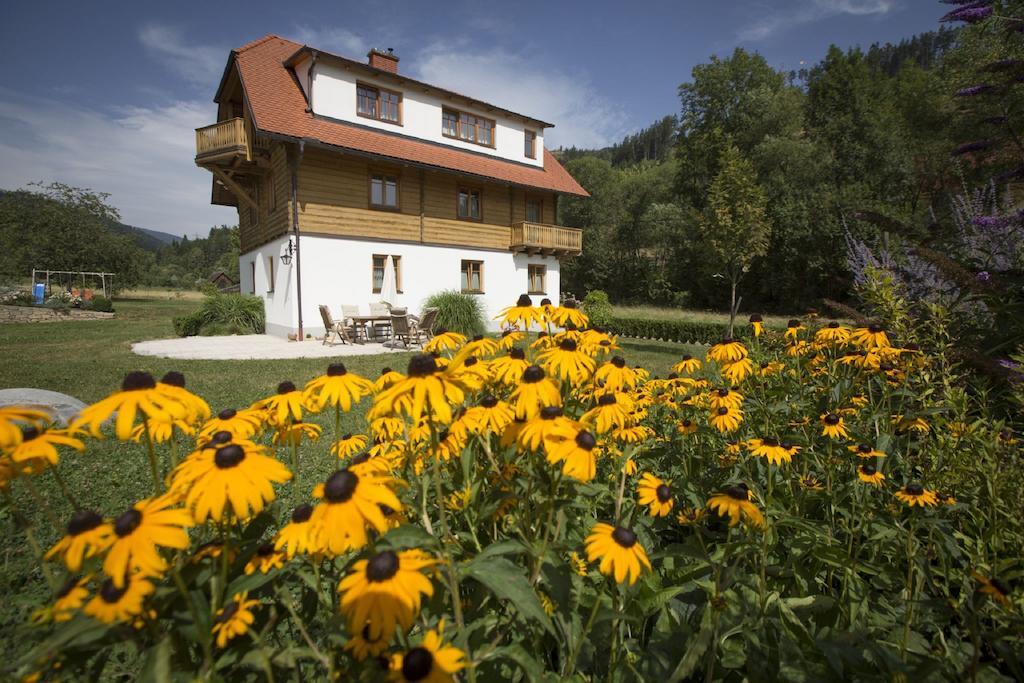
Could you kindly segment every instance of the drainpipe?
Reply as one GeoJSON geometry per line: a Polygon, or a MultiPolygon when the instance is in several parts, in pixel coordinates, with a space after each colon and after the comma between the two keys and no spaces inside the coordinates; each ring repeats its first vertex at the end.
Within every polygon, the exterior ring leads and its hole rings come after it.
{"type": "Polygon", "coordinates": [[[313,112],[313,101],[314,89],[313,84],[315,69],[317,64],[319,53],[315,50],[311,50],[311,61],[307,73],[308,95],[308,104],[307,113],[313,112]]]}
{"type": "Polygon", "coordinates": [[[291,176],[292,221],[295,241],[294,256],[296,271],[296,286],[298,310],[298,341],[305,341],[303,323],[301,269],[300,238],[298,201],[297,197],[298,185],[298,170],[304,154],[305,139],[298,142],[298,155],[293,166],[291,176]]]}

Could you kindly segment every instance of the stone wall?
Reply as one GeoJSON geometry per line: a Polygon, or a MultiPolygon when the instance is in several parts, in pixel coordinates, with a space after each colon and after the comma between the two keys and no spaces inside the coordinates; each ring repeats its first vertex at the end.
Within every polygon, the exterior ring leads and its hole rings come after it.
{"type": "Polygon", "coordinates": [[[105,312],[77,309],[59,310],[38,306],[16,306],[0,305],[0,323],[21,323],[25,322],[38,323],[86,320],[105,320],[113,318],[115,314],[111,312],[105,312]]]}

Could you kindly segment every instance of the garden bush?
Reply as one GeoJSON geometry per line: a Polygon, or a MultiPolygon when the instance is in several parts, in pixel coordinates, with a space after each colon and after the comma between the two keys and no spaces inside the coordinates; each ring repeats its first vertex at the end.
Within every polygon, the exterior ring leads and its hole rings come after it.
{"type": "Polygon", "coordinates": [[[424,302],[424,307],[434,307],[438,309],[434,325],[434,330],[446,330],[459,333],[471,337],[482,334],[485,330],[484,309],[480,298],[452,290],[448,290],[433,294],[424,302]]]}
{"type": "MultiPolygon", "coordinates": [[[[609,332],[626,337],[700,344],[713,344],[725,338],[728,332],[728,324],[698,321],[634,318],[611,316],[603,326],[609,332]]],[[[736,339],[747,339],[752,335],[746,326],[738,326],[734,333],[736,339]]]]}
{"type": "MultiPolygon", "coordinates": [[[[453,333],[437,337],[403,369],[366,380],[337,363],[301,387],[284,381],[248,406],[208,406],[173,372],[161,380],[133,371],[67,429],[50,428],[33,411],[0,408],[0,488],[42,571],[19,581],[48,580],[53,595],[25,627],[36,646],[0,665],[8,678],[88,680],[382,680],[451,680],[454,674],[476,681],[1022,680],[1024,595],[1015,584],[1024,572],[1020,425],[992,416],[990,401],[949,361],[946,331],[938,320],[911,339],[894,340],[881,327],[805,326],[711,347],[704,358],[681,357],[672,379],[655,379],[625,362],[609,335],[590,329],[563,331],[531,341],[521,332],[473,342],[453,333]],[[68,490],[58,472],[88,466],[105,437],[149,464],[151,481],[96,481],[87,492],[68,490]],[[135,503],[129,510],[101,509],[108,491],[129,487],[135,503]],[[363,431],[341,429],[343,412],[359,416],[363,431]]],[[[587,325],[577,309],[513,306],[502,314],[505,326],[587,325]]]]}
{"type": "Polygon", "coordinates": [[[265,317],[263,299],[254,296],[238,294],[214,294],[205,298],[197,311],[187,315],[174,318],[173,322],[175,333],[179,336],[234,334],[259,334],[265,331],[265,317]]]}
{"type": "Polygon", "coordinates": [[[582,303],[582,309],[587,315],[593,325],[600,327],[607,326],[613,314],[613,308],[606,293],[601,290],[591,290],[586,295],[582,303]]]}
{"type": "Polygon", "coordinates": [[[88,309],[100,312],[113,312],[114,308],[113,303],[110,299],[103,296],[94,296],[89,302],[83,302],[83,308],[88,308],[88,309]]]}

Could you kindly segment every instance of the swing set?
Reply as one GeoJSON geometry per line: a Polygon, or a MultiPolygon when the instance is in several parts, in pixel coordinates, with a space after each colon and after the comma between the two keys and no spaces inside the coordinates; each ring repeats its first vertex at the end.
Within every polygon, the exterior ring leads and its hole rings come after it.
{"type": "Polygon", "coordinates": [[[80,296],[87,301],[92,298],[97,281],[104,297],[109,299],[108,286],[112,288],[114,273],[82,271],[68,271],[33,269],[31,282],[34,291],[35,285],[40,282],[45,283],[45,297],[50,297],[55,286],[61,291],[66,291],[75,296],[80,296]],[[87,277],[94,288],[87,288],[87,277]],[[81,288],[77,286],[80,282],[81,288]]]}

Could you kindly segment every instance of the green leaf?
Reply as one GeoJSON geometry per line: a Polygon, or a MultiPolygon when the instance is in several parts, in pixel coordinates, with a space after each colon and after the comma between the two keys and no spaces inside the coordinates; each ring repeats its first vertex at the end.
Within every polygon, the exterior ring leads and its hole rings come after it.
{"type": "Polygon", "coordinates": [[[525,618],[537,622],[553,635],[555,634],[554,626],[542,607],[536,593],[527,579],[523,570],[508,559],[494,556],[481,558],[479,556],[461,568],[463,575],[478,581],[500,598],[509,601],[525,618]]]}
{"type": "Polygon", "coordinates": [[[149,649],[146,655],[145,662],[140,675],[140,681],[156,683],[169,683],[171,679],[171,640],[170,636],[164,636],[157,644],[149,649]]]}
{"type": "Polygon", "coordinates": [[[437,546],[437,539],[420,526],[413,524],[404,524],[387,532],[381,539],[387,542],[395,549],[433,547],[437,546]]]}
{"type": "Polygon", "coordinates": [[[504,659],[509,660],[518,665],[526,675],[526,680],[535,681],[542,679],[544,675],[544,665],[529,653],[519,644],[514,644],[497,648],[488,655],[486,659],[504,659]]]}
{"type": "Polygon", "coordinates": [[[687,649],[676,668],[669,677],[669,682],[674,683],[688,678],[693,674],[712,640],[714,628],[713,617],[713,609],[709,604],[704,610],[699,631],[690,641],[687,649]]]}

